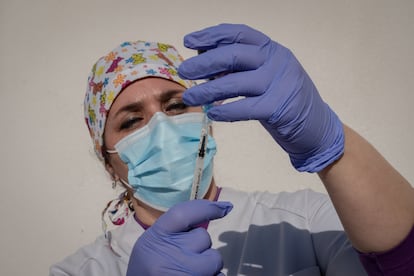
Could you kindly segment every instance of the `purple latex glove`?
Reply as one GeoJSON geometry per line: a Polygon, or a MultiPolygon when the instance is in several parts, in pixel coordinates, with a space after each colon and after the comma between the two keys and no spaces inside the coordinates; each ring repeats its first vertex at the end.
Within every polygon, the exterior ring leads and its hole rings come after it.
{"type": "Polygon", "coordinates": [[[138,239],[133,248],[128,265],[127,276],[144,275],[148,276],[155,275],[204,275],[208,276],[220,274],[223,265],[220,253],[217,250],[211,249],[211,241],[206,229],[197,226],[204,222],[224,217],[230,212],[233,206],[228,202],[214,202],[206,200],[193,200],[177,204],[164,214],[149,228],[138,239]]]}
{"type": "Polygon", "coordinates": [[[183,98],[186,104],[193,105],[203,105],[235,97],[242,96],[239,100],[209,108],[208,115],[211,119],[219,121],[259,120],[274,139],[289,155],[293,166],[299,171],[318,172],[339,158],[344,150],[344,137],[342,124],[337,116],[321,98],[312,81],[290,50],[272,40],[262,33],[244,25],[222,24],[189,34],[183,39],[186,47],[193,49],[207,51],[183,62],[179,68],[179,75],[186,79],[205,79],[220,76],[218,78],[191,88],[184,93],[183,98]]]}

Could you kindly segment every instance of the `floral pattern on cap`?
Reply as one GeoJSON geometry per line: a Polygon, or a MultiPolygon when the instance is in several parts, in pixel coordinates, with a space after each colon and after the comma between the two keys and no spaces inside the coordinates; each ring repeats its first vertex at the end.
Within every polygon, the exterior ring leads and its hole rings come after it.
{"type": "Polygon", "coordinates": [[[156,42],[137,41],[133,42],[124,42],[105,56],[101,57],[94,65],[88,79],[87,88],[84,103],[84,109],[85,119],[92,139],[94,144],[94,149],[99,159],[105,161],[102,153],[103,139],[103,135],[108,112],[113,102],[119,93],[127,86],[134,81],[147,77],[158,77],[174,81],[187,88],[195,85],[195,82],[181,79],[178,75],[177,70],[183,59],[174,47],[170,45],[156,42]]]}

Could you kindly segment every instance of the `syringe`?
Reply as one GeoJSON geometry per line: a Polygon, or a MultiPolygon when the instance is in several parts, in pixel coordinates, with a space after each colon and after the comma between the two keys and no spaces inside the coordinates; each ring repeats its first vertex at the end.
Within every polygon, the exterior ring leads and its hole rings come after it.
{"type": "MultiPolygon", "coordinates": [[[[199,188],[203,172],[204,164],[204,160],[208,141],[208,137],[209,131],[211,124],[211,120],[207,117],[207,112],[214,104],[203,105],[204,118],[201,131],[200,138],[194,173],[191,192],[190,196],[190,200],[198,199],[199,188]]],[[[207,50],[198,50],[198,55],[203,53],[207,50]]],[[[208,80],[214,79],[213,77],[208,80]]]]}
{"type": "Polygon", "coordinates": [[[198,194],[204,166],[204,161],[208,140],[209,129],[211,124],[210,120],[207,116],[206,113],[210,106],[204,106],[204,118],[201,130],[200,139],[198,150],[195,167],[191,193],[189,200],[198,199],[198,194]]]}

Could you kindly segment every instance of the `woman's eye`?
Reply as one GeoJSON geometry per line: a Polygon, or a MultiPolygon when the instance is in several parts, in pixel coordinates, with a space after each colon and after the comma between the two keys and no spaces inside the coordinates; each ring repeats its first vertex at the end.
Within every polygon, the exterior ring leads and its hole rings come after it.
{"type": "Polygon", "coordinates": [[[131,117],[133,118],[129,118],[123,121],[120,126],[120,130],[128,130],[138,126],[137,125],[142,121],[142,118],[138,117],[131,117]]]}
{"type": "Polygon", "coordinates": [[[168,114],[173,114],[171,115],[182,113],[187,110],[188,106],[185,103],[181,101],[176,101],[178,102],[173,102],[166,105],[165,112],[168,114]]]}

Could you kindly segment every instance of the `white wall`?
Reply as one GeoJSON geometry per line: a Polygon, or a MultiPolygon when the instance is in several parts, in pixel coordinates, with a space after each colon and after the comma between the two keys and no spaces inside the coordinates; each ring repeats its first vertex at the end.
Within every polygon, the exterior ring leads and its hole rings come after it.
{"type": "MultiPolygon", "coordinates": [[[[181,47],[183,34],[220,22],[245,23],[259,29],[293,50],[319,88],[320,92],[342,119],[371,141],[384,155],[413,184],[414,174],[412,158],[414,154],[413,106],[414,100],[413,82],[414,74],[414,1],[380,1],[376,0],[332,1],[262,1],[234,0],[126,1],[0,0],[0,153],[3,159],[0,168],[1,185],[0,202],[1,231],[0,242],[0,275],[46,275],[50,264],[54,263],[86,243],[93,241],[100,232],[100,212],[108,200],[115,195],[101,165],[95,159],[87,131],[83,121],[82,105],[87,75],[95,60],[123,41],[139,39],[160,41],[175,44],[187,58],[194,53],[181,47]]],[[[315,175],[297,173],[291,167],[286,156],[255,122],[248,123],[216,124],[215,134],[219,148],[216,160],[216,175],[219,185],[237,187],[247,190],[293,190],[308,187],[324,191],[315,175]]]]}

